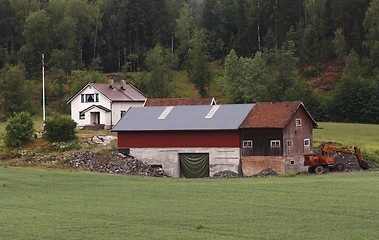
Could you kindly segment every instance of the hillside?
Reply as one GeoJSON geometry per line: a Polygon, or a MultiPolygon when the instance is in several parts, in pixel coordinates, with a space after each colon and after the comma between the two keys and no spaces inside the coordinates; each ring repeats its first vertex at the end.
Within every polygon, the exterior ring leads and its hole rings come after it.
{"type": "Polygon", "coordinates": [[[329,60],[327,61],[326,61],[321,65],[320,74],[310,79],[310,85],[313,91],[317,92],[318,93],[326,93],[332,91],[338,83],[338,82],[342,75],[344,70],[344,63],[338,60],[329,60]]]}

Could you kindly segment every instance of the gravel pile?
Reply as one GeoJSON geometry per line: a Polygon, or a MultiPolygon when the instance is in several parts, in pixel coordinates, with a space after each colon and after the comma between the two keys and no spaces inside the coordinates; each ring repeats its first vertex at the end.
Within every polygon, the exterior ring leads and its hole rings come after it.
{"type": "Polygon", "coordinates": [[[237,173],[232,171],[226,170],[228,171],[224,171],[218,172],[214,174],[213,174],[212,178],[238,178],[242,177],[237,173]]]}
{"type": "Polygon", "coordinates": [[[343,164],[345,167],[345,171],[357,171],[361,170],[358,160],[355,155],[351,155],[349,154],[336,152],[335,155],[335,165],[339,164],[343,164]]]}
{"type": "Polygon", "coordinates": [[[126,157],[122,154],[115,152],[97,153],[86,151],[88,152],[76,152],[66,157],[65,164],[68,167],[74,168],[78,168],[105,173],[111,173],[129,175],[134,175],[156,177],[168,177],[161,168],[154,168],[147,164],[136,159],[130,157],[126,157]]]}
{"type": "Polygon", "coordinates": [[[267,168],[260,171],[260,172],[254,175],[256,177],[270,177],[279,176],[279,174],[270,168],[267,168]]]}

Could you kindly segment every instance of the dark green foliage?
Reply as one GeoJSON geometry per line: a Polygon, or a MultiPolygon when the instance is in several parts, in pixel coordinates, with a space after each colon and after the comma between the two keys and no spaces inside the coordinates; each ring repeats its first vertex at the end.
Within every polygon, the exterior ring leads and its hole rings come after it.
{"type": "Polygon", "coordinates": [[[191,40],[190,43],[191,48],[189,52],[188,71],[190,79],[195,85],[199,91],[200,95],[203,97],[207,97],[208,95],[211,76],[211,72],[209,64],[209,58],[207,52],[207,31],[204,29],[195,31],[191,40]]]}
{"type": "Polygon", "coordinates": [[[361,77],[354,77],[350,75],[345,75],[341,80],[341,82],[336,89],[333,101],[333,107],[332,111],[335,120],[339,121],[348,122],[373,123],[379,123],[378,118],[379,114],[378,103],[379,96],[378,89],[378,83],[377,79],[364,79],[361,77]]]}
{"type": "Polygon", "coordinates": [[[3,96],[2,111],[2,118],[7,118],[14,113],[18,113],[22,111],[30,111],[29,93],[25,86],[25,72],[23,66],[18,65],[16,66],[12,66],[7,69],[5,73],[4,80],[1,87],[1,92],[3,96]]]}
{"type": "Polygon", "coordinates": [[[47,139],[51,142],[67,142],[76,139],[76,122],[73,120],[68,116],[60,115],[58,115],[54,117],[47,120],[45,126],[45,135],[47,139]]]}
{"type": "Polygon", "coordinates": [[[30,141],[34,131],[34,124],[29,113],[25,112],[19,112],[21,113],[17,113],[12,116],[7,120],[7,124],[5,130],[5,134],[4,141],[6,146],[11,147],[19,147],[23,146],[29,142],[30,141]]]}
{"type": "Polygon", "coordinates": [[[107,81],[106,77],[102,74],[100,72],[94,71],[89,71],[75,70],[71,72],[71,77],[69,81],[69,82],[71,86],[71,90],[70,92],[71,96],[78,92],[81,89],[88,83],[106,83],[107,81]]]}
{"type": "Polygon", "coordinates": [[[148,91],[150,97],[154,97],[159,98],[169,97],[171,93],[171,89],[173,73],[173,67],[175,62],[173,54],[167,49],[161,47],[158,44],[155,48],[148,53],[146,58],[145,63],[149,71],[148,83],[147,87],[148,91]]]}
{"type": "MultiPolygon", "coordinates": [[[[377,101],[375,80],[379,67],[379,31],[377,22],[379,7],[379,0],[267,0],[111,0],[0,0],[0,69],[3,68],[4,77],[1,82],[1,115],[5,118],[13,113],[31,109],[29,102],[38,105],[39,97],[34,95],[31,101],[23,86],[33,86],[24,82],[31,79],[38,84],[41,78],[41,54],[44,53],[47,73],[58,72],[66,77],[52,80],[47,87],[49,99],[66,99],[89,82],[105,82],[105,78],[94,72],[88,73],[84,70],[111,72],[142,72],[141,77],[148,70],[152,72],[151,67],[147,65],[147,56],[157,45],[170,50],[172,55],[178,58],[173,66],[188,70],[190,77],[202,96],[206,96],[209,90],[210,72],[206,61],[224,58],[233,49],[240,58],[232,64],[230,60],[224,76],[230,80],[224,91],[231,89],[230,97],[233,102],[296,100],[316,98],[308,103],[313,106],[322,105],[322,111],[314,111],[332,120],[376,122],[377,111],[374,107],[377,101]],[[346,71],[355,72],[348,84],[341,83],[333,97],[315,96],[304,83],[299,84],[300,78],[308,80],[320,75],[326,61],[337,57],[346,62],[346,71]],[[329,105],[341,110],[338,101],[342,100],[345,91],[355,91],[363,96],[356,96],[359,101],[369,94],[365,108],[358,115],[350,116],[347,110],[340,116],[329,105]],[[195,39],[199,29],[207,29],[205,47],[198,48],[195,39]],[[8,65],[23,64],[22,75],[14,69],[8,73],[8,65]],[[289,41],[294,44],[288,52],[289,41]],[[365,80],[363,84],[358,76],[365,80]],[[231,66],[237,67],[232,71],[231,66]]],[[[155,77],[151,72],[149,81],[143,79],[138,86],[149,92],[150,96],[170,96],[171,73],[162,67],[155,77]]],[[[63,100],[61,106],[67,106],[63,100]]]]}

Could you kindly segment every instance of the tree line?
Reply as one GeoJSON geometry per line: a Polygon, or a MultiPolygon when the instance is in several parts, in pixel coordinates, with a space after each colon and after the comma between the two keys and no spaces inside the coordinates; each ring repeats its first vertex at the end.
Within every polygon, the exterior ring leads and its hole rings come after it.
{"type": "MultiPolygon", "coordinates": [[[[82,70],[106,72],[149,72],[149,81],[145,87],[149,95],[155,97],[169,97],[172,69],[185,69],[202,96],[207,96],[212,73],[206,63],[216,59],[225,59],[225,70],[221,78],[227,81],[227,89],[231,102],[278,101],[297,99],[303,100],[318,119],[378,123],[379,119],[377,106],[378,100],[379,25],[377,21],[379,12],[379,0],[296,0],[80,0],[0,0],[0,68],[4,68],[7,73],[2,80],[5,86],[17,88],[18,84],[12,84],[9,75],[23,72],[27,80],[40,77],[41,53],[45,54],[47,67],[55,76],[56,82],[51,87],[58,91],[52,98],[63,95],[61,86],[82,70]],[[304,79],[320,74],[322,62],[336,57],[345,64],[345,71],[332,96],[321,96],[310,91],[304,79]]],[[[3,90],[4,100],[6,95],[12,92],[3,90]]]]}

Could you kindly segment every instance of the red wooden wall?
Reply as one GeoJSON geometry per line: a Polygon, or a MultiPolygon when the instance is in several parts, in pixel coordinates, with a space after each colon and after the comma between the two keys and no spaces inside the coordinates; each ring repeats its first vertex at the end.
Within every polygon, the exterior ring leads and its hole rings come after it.
{"type": "Polygon", "coordinates": [[[159,131],[155,132],[118,132],[118,148],[157,148],[180,147],[231,147],[240,148],[240,139],[238,131],[168,131],[162,132],[159,131]]]}

